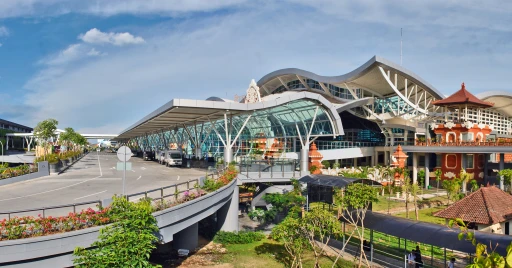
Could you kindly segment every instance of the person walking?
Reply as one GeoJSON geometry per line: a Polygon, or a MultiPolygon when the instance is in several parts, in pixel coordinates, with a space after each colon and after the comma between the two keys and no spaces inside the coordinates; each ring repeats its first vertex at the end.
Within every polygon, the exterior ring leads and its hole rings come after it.
{"type": "Polygon", "coordinates": [[[414,248],[408,255],[407,260],[408,260],[408,264],[410,264],[407,266],[411,268],[415,267],[415,258],[416,256],[414,248]]]}
{"type": "Polygon", "coordinates": [[[423,263],[421,255],[421,252],[419,250],[419,247],[417,247],[418,250],[415,250],[415,259],[414,257],[415,264],[415,268],[419,268],[423,267],[423,263]]]}
{"type": "Polygon", "coordinates": [[[455,258],[451,258],[450,262],[448,264],[448,268],[454,268],[455,266],[454,267],[455,262],[455,258]]]}

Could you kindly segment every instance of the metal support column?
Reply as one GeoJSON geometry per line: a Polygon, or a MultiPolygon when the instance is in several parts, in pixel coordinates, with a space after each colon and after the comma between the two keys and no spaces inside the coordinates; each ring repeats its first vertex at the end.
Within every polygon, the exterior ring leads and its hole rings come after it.
{"type": "Polygon", "coordinates": [[[413,183],[417,183],[418,167],[418,153],[413,153],[413,183]]]}
{"type": "Polygon", "coordinates": [[[425,153],[425,189],[428,189],[430,182],[429,183],[430,178],[429,173],[430,175],[430,155],[429,153],[425,153]]]}

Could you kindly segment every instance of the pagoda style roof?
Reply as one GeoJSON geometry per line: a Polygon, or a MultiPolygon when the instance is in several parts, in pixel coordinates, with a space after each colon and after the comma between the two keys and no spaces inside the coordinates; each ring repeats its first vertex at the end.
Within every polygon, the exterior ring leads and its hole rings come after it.
{"type": "Polygon", "coordinates": [[[476,107],[487,108],[495,106],[493,103],[483,101],[479,99],[468,91],[466,90],[464,82],[463,84],[462,82],[461,89],[450,96],[444,99],[435,101],[431,104],[438,106],[452,107],[457,108],[461,106],[476,107]]]}
{"type": "Polygon", "coordinates": [[[506,221],[512,217],[512,195],[509,194],[494,186],[487,186],[479,189],[471,194],[456,202],[450,206],[434,214],[434,216],[449,219],[461,218],[463,221],[489,225],[506,221]]]}

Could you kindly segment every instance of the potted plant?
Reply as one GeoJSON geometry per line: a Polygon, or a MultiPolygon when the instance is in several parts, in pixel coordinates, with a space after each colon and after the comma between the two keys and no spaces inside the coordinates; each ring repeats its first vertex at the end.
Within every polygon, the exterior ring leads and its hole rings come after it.
{"type": "Polygon", "coordinates": [[[50,172],[51,173],[56,173],[60,172],[59,158],[58,157],[56,154],[50,154],[46,156],[46,158],[49,164],[50,172]]]}

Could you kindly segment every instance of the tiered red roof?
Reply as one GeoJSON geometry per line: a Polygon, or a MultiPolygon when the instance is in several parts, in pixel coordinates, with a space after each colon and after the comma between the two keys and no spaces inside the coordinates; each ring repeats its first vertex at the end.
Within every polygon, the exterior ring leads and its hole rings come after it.
{"type": "Polygon", "coordinates": [[[512,195],[509,194],[494,186],[490,186],[486,187],[483,187],[453,204],[445,209],[434,214],[434,216],[449,219],[459,218],[466,222],[471,222],[489,225],[506,221],[512,217],[512,195]]]}
{"type": "Polygon", "coordinates": [[[444,99],[435,101],[431,104],[438,106],[456,107],[455,108],[461,106],[476,107],[487,108],[495,106],[493,103],[482,101],[466,90],[464,82],[463,84],[462,82],[461,89],[450,96],[444,99]]]}

